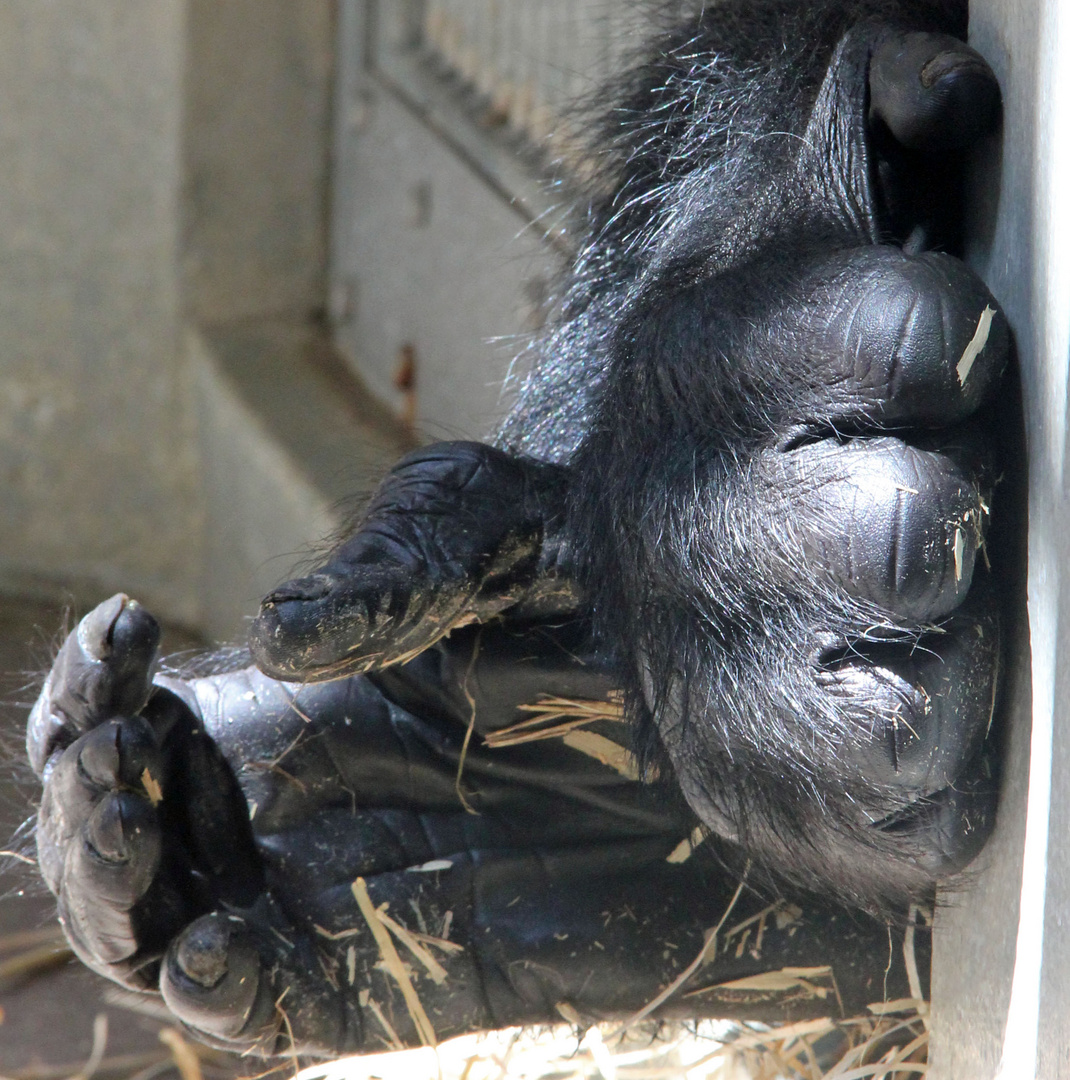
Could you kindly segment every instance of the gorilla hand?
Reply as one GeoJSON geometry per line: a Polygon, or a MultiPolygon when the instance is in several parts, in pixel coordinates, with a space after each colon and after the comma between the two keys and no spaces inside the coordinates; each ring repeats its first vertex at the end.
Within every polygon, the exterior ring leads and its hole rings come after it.
{"type": "Polygon", "coordinates": [[[848,5],[762,5],[770,21],[754,28],[756,42],[715,38],[721,4],[663,48],[658,64],[642,70],[617,114],[633,120],[636,145],[612,196],[594,214],[600,231],[589,252],[637,251],[560,331],[576,352],[599,351],[603,371],[591,422],[571,462],[571,538],[602,636],[618,654],[630,702],[665,750],[688,802],[705,823],[783,875],[864,906],[921,895],[976,854],[993,821],[996,789],[986,739],[995,706],[1000,651],[996,597],[982,570],[974,574],[992,500],[996,435],[987,409],[1007,360],[1011,340],[1005,318],[983,283],[960,261],[931,247],[956,237],[961,150],[995,121],[999,89],[983,60],[956,38],[864,20],[836,42],[810,38],[848,5]],[[748,95],[732,74],[754,60],[765,33],[771,99],[748,95]],[[656,93],[665,122],[655,127],[640,110],[656,93]]]}
{"type": "MultiPolygon", "coordinates": [[[[584,625],[462,628],[409,663],[382,673],[304,686],[277,683],[251,668],[189,681],[158,677],[150,691],[146,679],[157,633],[145,610],[118,596],[88,615],[63,648],[30,724],[29,745],[46,781],[39,836],[41,867],[57,895],[65,928],[81,957],[99,972],[138,989],[160,988],[171,1011],[203,1038],[228,1049],[336,1055],[518,1023],[544,1023],[572,1010],[590,1019],[621,1018],[649,1003],[702,947],[704,934],[732,902],[737,882],[713,861],[671,856],[695,826],[687,810],[667,808],[662,793],[561,738],[503,738],[501,728],[532,719],[519,705],[544,695],[589,704],[606,700],[611,685],[585,652],[584,625]],[[383,955],[372,922],[407,962],[419,1005],[411,1008],[383,955]],[[473,714],[477,730],[464,763],[465,809],[456,793],[462,750],[473,714]],[[136,718],[109,720],[118,702],[136,718]]],[[[762,954],[731,950],[706,967],[693,989],[705,994],[672,1001],[659,1012],[797,1018],[828,1010],[821,997],[749,1000],[717,986],[776,966],[832,966],[845,1007],[859,1010],[885,993],[910,993],[905,971],[884,972],[887,927],[808,904],[808,911],[767,927],[762,954]]],[[[609,710],[583,732],[604,755],[618,726],[609,710]]],[[[734,910],[744,920],[767,902],[745,894],[734,910]]]]}

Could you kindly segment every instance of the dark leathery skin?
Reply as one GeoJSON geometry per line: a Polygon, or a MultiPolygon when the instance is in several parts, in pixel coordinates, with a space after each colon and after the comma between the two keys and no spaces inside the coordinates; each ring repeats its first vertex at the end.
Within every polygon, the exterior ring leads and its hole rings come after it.
{"type": "Polygon", "coordinates": [[[991,471],[984,468],[984,454],[971,454],[961,446],[933,450],[911,445],[898,438],[888,436],[842,441],[825,439],[782,453],[769,453],[759,462],[764,490],[792,492],[791,505],[783,505],[778,497],[769,498],[769,534],[776,537],[775,514],[792,513],[796,523],[783,555],[787,564],[821,566],[828,581],[906,621],[932,623],[950,614],[963,602],[972,584],[976,555],[982,545],[993,495],[991,471]]]}
{"type": "MultiPolygon", "coordinates": [[[[417,975],[417,989],[440,1037],[491,1026],[553,1021],[564,1002],[592,1019],[622,1018],[645,1004],[701,949],[704,930],[720,917],[736,886],[717,861],[697,854],[682,862],[667,860],[696,822],[657,785],[641,782],[553,738],[499,750],[483,744],[483,736],[527,718],[520,706],[542,694],[605,700],[614,684],[589,653],[583,624],[470,627],[374,682],[362,676],[303,686],[276,682],[252,668],[190,681],[161,676],[141,718],[105,722],[54,755],[45,800],[63,806],[65,827],[43,814],[42,842],[66,853],[56,887],[65,927],[81,957],[97,970],[138,989],[159,987],[176,1016],[216,1045],[271,1054],[287,1049],[291,1033],[301,1051],[316,1055],[380,1048],[386,1037],[366,1003],[370,993],[404,1043],[419,1043],[418,1032],[385,973],[350,888],[357,875],[365,878],[371,898],[412,931],[440,931],[448,911],[454,951],[436,954],[448,976],[442,985],[417,975]],[[251,833],[232,835],[228,860],[244,863],[253,894],[227,893],[223,865],[214,866],[215,904],[197,888],[210,855],[191,846],[206,825],[201,804],[219,786],[196,760],[197,741],[173,734],[186,721],[210,740],[236,781],[221,812],[251,814],[251,833]],[[461,777],[470,813],[456,793],[457,765],[473,709],[478,727],[461,777]],[[153,807],[139,769],[161,778],[165,797],[153,807]],[[203,789],[174,796],[170,784],[190,772],[203,789]],[[185,850],[185,878],[160,852],[185,850]]],[[[776,965],[816,966],[832,955],[840,994],[859,1007],[883,992],[884,964],[859,959],[883,954],[886,927],[807,898],[782,928],[768,927],[762,954],[727,954],[694,984],[708,987],[776,965]]],[[[711,990],[665,1007],[658,1015],[810,1016],[827,1008],[821,1000],[752,998],[711,990]]],[[[588,729],[621,740],[620,721],[603,720],[588,729]]],[[[760,910],[768,898],[745,894],[739,918],[760,910]]],[[[888,985],[906,994],[905,974],[892,973],[888,985]]]]}
{"type": "Polygon", "coordinates": [[[897,141],[907,149],[940,153],[968,147],[993,128],[999,117],[1000,94],[987,63],[977,52],[955,38],[940,34],[914,32],[890,35],[873,54],[869,76],[871,117],[886,124],[897,141]]]}
{"type": "Polygon", "coordinates": [[[783,362],[784,343],[789,341],[792,355],[784,374],[796,381],[790,392],[772,396],[774,410],[785,409],[778,423],[845,428],[907,426],[945,428],[970,417],[989,397],[1003,370],[1011,343],[1006,318],[982,281],[960,261],[940,251],[909,254],[894,246],[848,248],[818,262],[805,276],[788,304],[758,317],[746,348],[770,353],[769,366],[783,362]],[[984,344],[968,367],[961,363],[975,337],[984,344]]]}
{"type": "Polygon", "coordinates": [[[41,776],[58,738],[73,739],[77,733],[106,718],[137,713],[148,698],[152,664],[160,638],[159,624],[147,610],[121,593],[100,604],[79,626],[78,631],[68,637],[57,656],[27,725],[27,752],[35,772],[41,776]]]}
{"type": "MultiPolygon", "coordinates": [[[[672,125],[636,124],[633,156],[591,210],[597,241],[581,259],[568,296],[574,311],[552,335],[523,405],[577,412],[552,394],[563,384],[557,354],[597,355],[600,372],[569,462],[569,540],[600,638],[621,661],[622,683],[637,720],[665,749],[691,807],[711,827],[738,841],[760,863],[864,905],[876,895],[904,899],[934,884],[924,829],[884,834],[871,825],[897,810],[898,786],[846,749],[889,720],[895,697],[869,694],[865,681],[841,684],[837,694],[815,677],[808,659],[824,638],[880,669],[882,635],[892,658],[899,640],[923,640],[962,604],[976,578],[994,484],[990,403],[1007,364],[1011,338],[999,305],[973,271],[936,246],[960,250],[962,146],[938,134],[961,120],[976,139],[995,123],[998,86],[976,54],[947,36],[922,36],[879,21],[861,21],[839,39],[811,97],[785,95],[780,112],[764,113],[736,97],[731,128],[752,135],[703,154],[723,132],[710,119],[725,102],[713,74],[706,83],[689,60],[704,51],[723,56],[699,21],[662,50],[659,69],[641,75],[616,113],[624,123],[672,86],[691,154],[680,152],[672,125]],[[597,261],[600,243],[632,252],[646,243],[642,258],[597,261]],[[892,101],[891,77],[910,86],[892,101]],[[917,120],[903,144],[908,106],[917,120]]],[[[796,26],[833,8],[763,9],[763,13],[796,26]]],[[[988,707],[959,719],[971,732],[988,727],[988,707]]],[[[781,56],[798,47],[784,30],[781,56]]]]}

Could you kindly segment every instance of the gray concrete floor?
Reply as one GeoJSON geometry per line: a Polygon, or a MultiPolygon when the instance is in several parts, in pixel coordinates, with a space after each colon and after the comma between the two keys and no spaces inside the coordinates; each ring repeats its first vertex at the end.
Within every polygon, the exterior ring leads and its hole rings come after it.
{"type": "MultiPolygon", "coordinates": [[[[5,1078],[62,1077],[77,1073],[92,1053],[95,1018],[102,1014],[107,1017],[106,1067],[98,1075],[133,1076],[164,1051],[158,1033],[172,1022],[116,1002],[114,987],[73,960],[65,959],[18,980],[0,978],[0,1075],[5,1078]]],[[[29,829],[39,788],[25,761],[23,727],[41,675],[47,668],[65,618],[64,603],[0,597],[0,831],[0,847],[33,857],[33,840],[29,829]]],[[[57,928],[54,901],[38,878],[35,868],[11,857],[0,857],[0,969],[25,952],[35,933],[57,928]]],[[[165,629],[163,652],[172,652],[200,645],[187,634],[165,629]]],[[[156,1000],[148,998],[142,1008],[153,1008],[156,1000]]],[[[165,1064],[152,1076],[161,1076],[168,1071],[165,1064]]],[[[255,1072],[255,1064],[248,1064],[244,1071],[255,1072]]]]}

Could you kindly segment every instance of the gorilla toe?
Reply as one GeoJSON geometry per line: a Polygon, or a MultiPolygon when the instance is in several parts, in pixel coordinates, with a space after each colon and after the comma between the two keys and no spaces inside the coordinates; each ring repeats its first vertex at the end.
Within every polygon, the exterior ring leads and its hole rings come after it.
{"type": "Polygon", "coordinates": [[[27,752],[37,775],[43,775],[50,755],[101,722],[119,716],[134,716],[144,705],[150,693],[153,666],[160,638],[160,625],[147,610],[124,594],[117,594],[87,614],[63,644],[27,723],[27,752]]]}
{"type": "Polygon", "coordinates": [[[998,121],[1001,95],[995,76],[985,60],[962,41],[941,33],[891,33],[877,48],[870,62],[870,117],[884,123],[904,149],[942,153],[965,149],[991,130],[998,121]]]}

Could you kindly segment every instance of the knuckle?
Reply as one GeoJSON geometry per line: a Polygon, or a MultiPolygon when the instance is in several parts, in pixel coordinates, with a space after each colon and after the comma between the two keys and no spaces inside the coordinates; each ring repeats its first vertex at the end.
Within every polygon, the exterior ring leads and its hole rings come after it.
{"type": "Polygon", "coordinates": [[[138,603],[118,593],[85,616],[74,631],[68,635],[55,660],[27,723],[27,750],[33,769],[42,777],[53,753],[96,725],[117,716],[132,716],[143,708],[150,692],[152,668],[160,638],[160,628],[155,618],[138,603]]]}
{"type": "Polygon", "coordinates": [[[917,31],[891,34],[875,51],[870,69],[871,115],[883,122],[901,145],[911,150],[954,152],[969,146],[993,126],[999,111],[1000,93],[994,74],[984,59],[964,42],[947,34],[917,31]]]}
{"type": "Polygon", "coordinates": [[[32,768],[38,777],[45,777],[51,755],[72,739],[74,734],[65,717],[58,713],[52,706],[50,683],[46,684],[32,708],[27,724],[26,744],[27,754],[32,768]]]}
{"type": "Polygon", "coordinates": [[[121,904],[108,901],[103,903],[93,890],[85,888],[85,881],[77,879],[60,896],[60,912],[66,935],[76,954],[94,970],[108,977],[115,977],[118,973],[117,966],[133,957],[138,952],[138,943],[130,911],[121,904]]]}
{"type": "Polygon", "coordinates": [[[844,703],[846,713],[861,718],[855,729],[855,738],[845,743],[846,761],[870,782],[907,795],[911,800],[930,795],[956,783],[982,747],[993,721],[999,690],[1001,630],[998,603],[987,584],[970,597],[962,611],[949,618],[939,633],[896,640],[856,640],[849,646],[827,650],[816,677],[828,694],[844,703]]]}
{"type": "Polygon", "coordinates": [[[825,308],[834,313],[824,332],[832,336],[825,348],[848,365],[845,373],[855,399],[868,404],[875,420],[886,422],[901,420],[928,426],[948,426],[974,413],[988,396],[1004,368],[1011,346],[1005,315],[979,278],[960,261],[941,252],[910,256],[891,248],[871,248],[852,253],[848,267],[838,275],[836,294],[825,308]]]}
{"type": "Polygon", "coordinates": [[[131,793],[121,792],[101,800],[86,819],[78,841],[70,846],[64,884],[64,891],[76,891],[89,898],[104,911],[113,906],[127,910],[145,895],[152,884],[160,863],[162,844],[160,832],[151,809],[143,799],[131,793]]]}
{"type": "Polygon", "coordinates": [[[121,727],[119,721],[110,721],[89,732],[78,741],[78,762],[80,773],[89,785],[102,789],[114,788],[119,782],[121,763],[119,745],[119,735],[121,727]]]}
{"type": "Polygon", "coordinates": [[[77,764],[75,772],[79,781],[89,792],[98,793],[124,787],[136,789],[143,788],[146,769],[155,780],[163,774],[162,757],[155,734],[146,720],[136,718],[108,721],[93,729],[74,743],[70,749],[77,764]]]}
{"type": "Polygon", "coordinates": [[[892,436],[843,443],[825,440],[785,453],[780,467],[794,506],[800,565],[810,566],[855,597],[871,600],[901,619],[927,621],[947,615],[961,603],[969,589],[986,521],[986,506],[977,480],[948,454],[918,449],[892,436]]]}
{"type": "Polygon", "coordinates": [[[259,954],[247,936],[243,920],[216,912],[197,919],[171,944],[162,967],[160,985],[164,1000],[173,1013],[195,1029],[224,1040],[256,1044],[263,1036],[263,1001],[269,1000],[273,1034],[277,1025],[269,980],[263,976],[259,954]]]}

